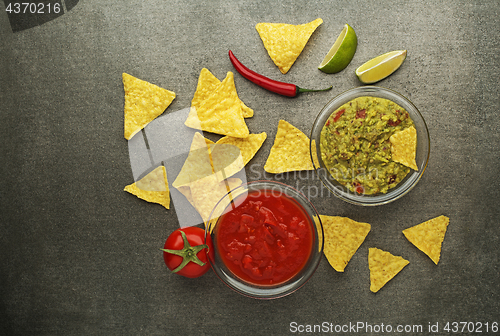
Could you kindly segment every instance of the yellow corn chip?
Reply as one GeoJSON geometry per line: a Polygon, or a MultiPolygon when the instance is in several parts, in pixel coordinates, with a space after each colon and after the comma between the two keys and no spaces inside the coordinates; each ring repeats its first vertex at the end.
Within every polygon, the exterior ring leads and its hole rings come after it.
{"type": "Polygon", "coordinates": [[[370,290],[374,293],[378,291],[407,265],[409,264],[409,261],[399,256],[395,256],[388,252],[375,248],[369,248],[369,254],[368,258],[370,274],[370,283],[371,281],[370,290]]]}
{"type": "Polygon", "coordinates": [[[338,272],[343,272],[349,261],[361,245],[368,234],[371,228],[370,224],[358,222],[345,217],[319,215],[323,225],[325,238],[324,249],[324,253],[331,266],[338,272]]]}
{"type": "Polygon", "coordinates": [[[263,132],[259,134],[251,134],[246,138],[238,138],[227,136],[220,139],[215,144],[228,144],[233,145],[239,148],[241,152],[243,159],[243,164],[246,165],[253,157],[260,148],[267,137],[267,133],[263,132]]]}
{"type": "Polygon", "coordinates": [[[312,156],[314,164],[315,167],[319,168],[320,166],[318,159],[317,152],[316,144],[314,138],[312,141],[312,156]]]}
{"type": "Polygon", "coordinates": [[[175,93],[134,77],[128,74],[122,73],[125,94],[124,121],[124,137],[128,140],[130,139],[150,122],[163,113],[171,103],[175,97],[175,93]]]}
{"type": "Polygon", "coordinates": [[[205,143],[206,141],[207,146],[213,145],[214,143],[214,142],[207,138],[205,138],[205,143]]]}
{"type": "Polygon", "coordinates": [[[220,84],[220,80],[215,77],[207,68],[203,68],[200,73],[196,90],[192,99],[191,106],[198,108],[202,101],[208,98],[216,89],[220,84]]]}
{"type": "Polygon", "coordinates": [[[390,137],[392,158],[393,161],[398,162],[417,171],[419,171],[415,160],[416,154],[417,140],[417,136],[416,129],[412,126],[401,131],[395,133],[390,137]]]}
{"type": "Polygon", "coordinates": [[[248,118],[253,117],[254,113],[253,109],[252,109],[247,106],[241,101],[241,105],[243,116],[244,118],[248,118]]]}
{"type": "Polygon", "coordinates": [[[276,174],[290,171],[309,170],[313,170],[314,169],[311,158],[309,143],[309,138],[302,132],[284,120],[280,120],[275,140],[264,168],[267,172],[276,174]]]}
{"type": "Polygon", "coordinates": [[[205,223],[206,223],[209,218],[212,211],[221,198],[228,193],[231,189],[241,185],[242,181],[237,178],[232,178],[219,182],[215,174],[212,174],[190,184],[191,194],[195,207],[205,223]]]}
{"type": "Polygon", "coordinates": [[[402,231],[406,238],[419,249],[430,257],[433,262],[437,265],[440,259],[441,248],[449,222],[449,218],[442,215],[441,216],[431,219],[425,222],[409,228],[402,231]]]}
{"type": "Polygon", "coordinates": [[[226,77],[212,94],[201,102],[198,108],[191,107],[195,109],[197,118],[192,118],[194,112],[190,112],[192,117],[186,120],[185,125],[194,128],[200,128],[204,131],[244,138],[248,136],[249,132],[242,113],[241,102],[237,96],[234,84],[234,77],[232,72],[228,72],[226,77]]]}
{"type": "Polygon", "coordinates": [[[140,180],[132,184],[125,187],[124,190],[146,201],[163,205],[165,208],[169,209],[170,201],[169,187],[165,167],[160,165],[140,180]]]}
{"type": "Polygon", "coordinates": [[[227,178],[242,169],[245,164],[253,157],[260,147],[267,136],[265,132],[258,134],[251,134],[246,138],[242,139],[227,136],[221,139],[215,144],[208,139],[204,138],[200,133],[196,133],[191,144],[190,152],[177,178],[172,185],[179,190],[200,214],[205,222],[218,201],[228,192],[241,184],[242,180],[235,178],[227,178]]]}
{"type": "Polygon", "coordinates": [[[184,195],[191,205],[195,208],[195,204],[193,199],[189,185],[185,185],[183,186],[179,186],[176,188],[180,193],[184,195]]]}
{"type": "Polygon", "coordinates": [[[182,186],[189,185],[190,183],[212,174],[213,172],[212,165],[210,159],[209,148],[206,140],[200,133],[196,132],[193,138],[188,156],[176,179],[171,185],[178,189],[182,186]]]}
{"type": "Polygon", "coordinates": [[[244,167],[243,158],[241,154],[240,149],[236,146],[229,144],[215,144],[210,146],[210,153],[214,172],[217,176],[218,181],[221,181],[235,174],[240,171],[244,167]]]}
{"type": "Polygon", "coordinates": [[[286,74],[302,51],[313,33],[320,24],[322,24],[323,20],[319,18],[306,24],[299,25],[295,25],[279,23],[257,23],[256,28],[270,57],[283,74],[286,74]]]}
{"type": "MultiPolygon", "coordinates": [[[[196,109],[200,106],[201,102],[209,97],[217,88],[221,84],[220,80],[215,77],[207,68],[203,68],[200,73],[199,77],[196,91],[192,100],[191,106],[195,108],[190,110],[191,118],[196,117],[196,109]]],[[[252,109],[248,107],[240,100],[243,114],[243,117],[246,118],[252,117],[254,113],[252,109]]]]}
{"type": "MultiPolygon", "coordinates": [[[[208,210],[209,204],[206,210],[202,204],[201,206],[201,210],[199,210],[193,198],[191,188],[189,185],[177,187],[177,190],[183,194],[190,203],[200,214],[200,216],[205,216],[209,215],[212,209],[208,210]]],[[[228,178],[228,179],[221,181],[220,184],[225,184],[226,188],[226,193],[233,189],[240,185],[241,185],[242,181],[237,178],[228,178]]],[[[201,182],[197,182],[195,187],[195,192],[197,196],[197,200],[200,202],[203,202],[203,195],[199,194],[202,189],[203,185],[206,186],[215,178],[211,178],[201,182]],[[200,187],[196,190],[196,186],[200,187]]],[[[217,186],[218,189],[216,197],[219,196],[222,198],[219,193],[222,193],[220,186],[217,186]]],[[[214,196],[211,190],[206,196],[209,197],[214,197],[214,196]]]]}

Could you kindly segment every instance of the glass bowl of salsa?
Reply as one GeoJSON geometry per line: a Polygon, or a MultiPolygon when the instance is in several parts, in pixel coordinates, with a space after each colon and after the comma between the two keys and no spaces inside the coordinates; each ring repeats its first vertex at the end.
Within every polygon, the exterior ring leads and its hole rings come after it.
{"type": "Polygon", "coordinates": [[[249,297],[260,299],[270,299],[282,297],[292,293],[306,283],[314,273],[322,257],[323,245],[323,230],[319,215],[312,204],[302,193],[283,183],[272,181],[253,181],[233,189],[220,200],[212,212],[206,227],[206,236],[211,236],[215,251],[209,261],[217,276],[229,287],[239,293],[249,297]]]}
{"type": "MultiPolygon", "coordinates": [[[[419,181],[427,166],[430,152],[430,139],[426,122],[417,108],[410,100],[395,91],[375,86],[365,86],[352,89],[340,94],[327,103],[317,116],[311,132],[311,151],[315,150],[319,160],[319,166],[315,165],[316,172],[324,185],[337,197],[352,204],[367,206],[374,206],[388,203],[398,199],[408,193],[419,181]],[[402,134],[407,135],[411,132],[416,138],[415,161],[402,163],[393,156],[392,142],[402,134]],[[313,139],[319,146],[312,146],[313,139]]],[[[401,144],[405,151],[413,145],[410,137],[401,144]]]]}

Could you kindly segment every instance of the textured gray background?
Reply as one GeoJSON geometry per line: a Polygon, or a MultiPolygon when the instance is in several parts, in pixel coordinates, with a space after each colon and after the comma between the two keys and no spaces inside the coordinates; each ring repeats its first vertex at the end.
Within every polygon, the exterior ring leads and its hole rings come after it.
{"type": "MultiPolygon", "coordinates": [[[[0,335],[183,335],[261,335],[290,333],[290,323],[307,324],[363,322],[380,325],[421,324],[426,331],[429,324],[439,322],[440,330],[447,321],[500,322],[499,267],[499,147],[500,4],[497,0],[479,1],[458,0],[448,1],[314,1],[292,0],[268,1],[81,1],[68,13],[36,27],[13,33],[3,7],[0,3],[0,116],[0,335]],[[234,74],[240,99],[255,110],[255,116],[247,121],[251,132],[267,132],[268,138],[253,161],[249,181],[264,176],[262,169],[282,117],[308,134],[316,113],[335,95],[360,84],[354,74],[355,68],[374,56],[396,49],[408,49],[408,57],[400,69],[378,85],[398,91],[412,100],[428,122],[431,140],[431,154],[428,168],[416,188],[403,198],[388,205],[366,209],[344,203],[325,192],[311,199],[320,213],[346,216],[373,224],[371,232],[342,275],[333,270],[324,257],[314,277],[296,293],[278,300],[262,301],[245,298],[225,287],[212,272],[194,281],[167,272],[159,249],[170,232],[179,227],[175,207],[168,211],[121,191],[133,180],[123,128],[123,88],[120,73],[126,72],[178,93],[167,112],[189,107],[201,67],[207,67],[221,80],[232,67],[227,55],[229,48],[254,71],[306,87],[334,86],[332,91],[290,99],[271,94],[234,74]],[[270,60],[254,27],[257,22],[306,23],[319,17],[324,20],[288,74],[283,76],[270,60]],[[400,230],[442,214],[451,217],[439,267],[405,240],[400,230]],[[410,265],[376,294],[369,292],[368,247],[379,247],[410,260],[410,265]],[[356,30],[360,44],[351,64],[340,74],[327,75],[316,69],[346,22],[356,30]]],[[[320,190],[321,183],[311,175],[309,181],[291,173],[284,181],[305,190],[320,190]]]]}

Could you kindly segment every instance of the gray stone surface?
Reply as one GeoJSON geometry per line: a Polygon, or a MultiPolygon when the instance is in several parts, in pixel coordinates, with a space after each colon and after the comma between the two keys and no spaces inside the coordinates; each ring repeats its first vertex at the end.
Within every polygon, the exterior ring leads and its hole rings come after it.
{"type": "MultiPolygon", "coordinates": [[[[0,334],[11,335],[262,335],[290,333],[292,321],[301,325],[365,323],[376,325],[423,325],[423,336],[431,324],[439,323],[440,335],[446,322],[500,322],[499,267],[499,133],[500,4],[497,0],[479,1],[456,0],[448,1],[238,1],[87,1],[81,1],[64,15],[33,28],[13,33],[4,8],[0,3],[0,93],[1,111],[0,134],[0,334]],[[239,97],[256,112],[247,124],[252,132],[266,131],[269,137],[251,163],[248,179],[275,178],[262,170],[273,141],[279,119],[285,119],[308,134],[316,114],[334,95],[360,85],[354,73],[355,68],[374,56],[393,50],[408,49],[408,57],[398,72],[377,84],[398,91],[413,101],[428,122],[431,140],[430,161],[421,181],[406,197],[385,206],[364,208],[344,203],[326,192],[314,175],[289,174],[284,181],[303,190],[323,190],[312,200],[320,213],[346,216],[373,224],[371,232],[342,275],[335,272],[324,258],[313,278],[296,293],[278,300],[260,301],[246,298],[226,288],[212,272],[198,279],[187,279],[168,273],[159,250],[170,232],[179,226],[175,206],[169,211],[123,192],[123,187],[133,181],[127,142],[123,137],[123,90],[121,75],[123,71],[178,93],[167,113],[189,107],[201,67],[207,67],[221,80],[228,71],[234,71],[226,53],[230,48],[247,66],[270,77],[308,87],[334,86],[332,92],[301,95],[293,100],[267,92],[235,74],[239,97]],[[319,17],[324,20],[288,74],[282,75],[270,60],[254,27],[257,22],[306,23],[319,17]],[[444,213],[451,219],[438,266],[406,241],[400,230],[444,213]],[[369,292],[368,247],[379,247],[410,260],[410,265],[376,294],[369,292]],[[316,68],[346,22],[358,33],[358,50],[348,68],[336,75],[325,75],[316,68]]],[[[363,329],[358,334],[380,334],[363,329]]]]}

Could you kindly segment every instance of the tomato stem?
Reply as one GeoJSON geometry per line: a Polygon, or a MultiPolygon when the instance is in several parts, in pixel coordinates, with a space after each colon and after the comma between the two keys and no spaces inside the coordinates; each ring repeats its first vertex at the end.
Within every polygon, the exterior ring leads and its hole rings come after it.
{"type": "Polygon", "coordinates": [[[202,262],[197,256],[200,251],[206,248],[207,250],[209,249],[208,245],[204,244],[195,246],[191,246],[187,238],[186,234],[182,231],[180,231],[184,244],[183,249],[179,250],[161,249],[162,251],[176,255],[177,255],[183,258],[183,260],[179,266],[171,271],[176,273],[182,269],[190,262],[192,262],[200,266],[204,266],[206,263],[202,262]]]}

